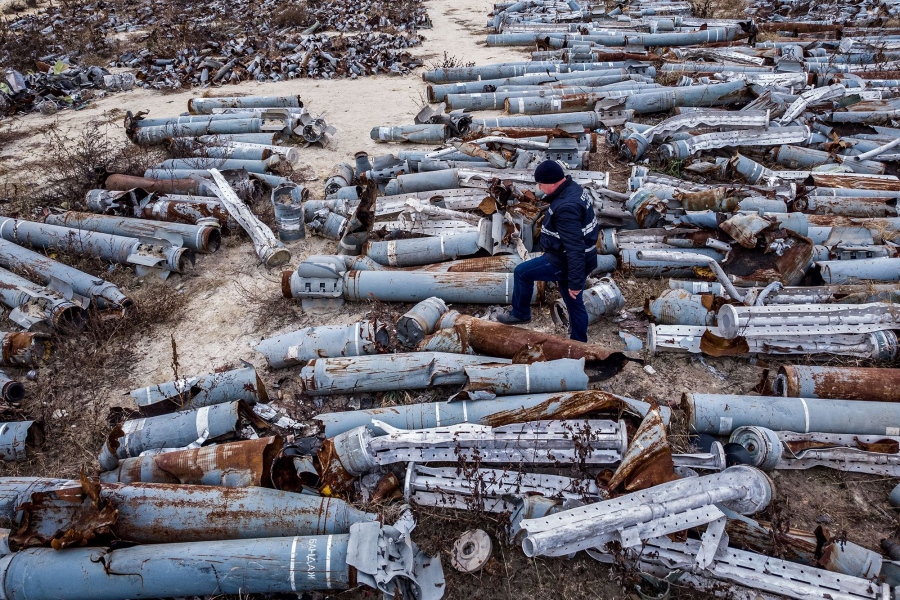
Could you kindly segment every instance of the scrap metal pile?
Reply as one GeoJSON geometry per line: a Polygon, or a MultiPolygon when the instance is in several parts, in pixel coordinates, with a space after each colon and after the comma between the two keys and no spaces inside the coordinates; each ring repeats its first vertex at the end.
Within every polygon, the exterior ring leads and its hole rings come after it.
{"type": "MultiPolygon", "coordinates": [[[[766,472],[817,467],[900,478],[897,342],[900,269],[896,136],[891,37],[875,52],[868,19],[896,11],[886,3],[847,15],[842,25],[811,22],[786,10],[751,9],[762,22],[695,18],[685,2],[637,2],[605,12],[571,3],[525,0],[495,7],[488,42],[538,47],[531,62],[428,71],[430,106],[410,125],[374,127],[373,140],[432,146],[341,163],[325,183],[326,199],[312,199],[269,173],[276,135],[305,136],[302,107],[297,100],[193,100],[190,112],[223,114],[161,121],[130,117],[126,125],[135,142],[185,145],[199,157],[164,164],[135,180],[113,176],[91,197],[99,212],[148,217],[170,206],[201,206],[224,227],[231,216],[251,235],[260,260],[275,267],[291,257],[239,198],[262,180],[270,185],[282,240],[298,239],[308,231],[336,242],[336,254],[308,256],[282,275],[281,293],[313,310],[359,301],[416,303],[392,324],[372,313],[357,323],[308,327],[261,340],[254,348],[313,399],[349,395],[349,409],[298,422],[273,402],[252,366],[153,385],[131,392],[138,411],[113,427],[99,453],[100,476],[77,481],[4,479],[9,551],[0,561],[3,594],[38,599],[120,598],[343,589],[360,584],[412,598],[441,598],[445,587],[440,561],[420,553],[410,539],[416,506],[494,513],[510,523],[508,540],[529,556],[565,557],[580,552],[641,576],[665,597],[671,584],[749,598],[770,597],[891,600],[900,581],[900,554],[888,543],[888,558],[822,526],[807,532],[749,518],[768,509],[779,494],[766,472]],[[533,182],[536,163],[557,159],[587,191],[603,229],[598,264],[583,295],[592,322],[619,316],[626,303],[613,277],[677,277],[660,297],[646,299],[647,346],[621,318],[620,345],[584,343],[467,314],[476,305],[509,304],[515,266],[535,255],[545,206],[533,182]],[[778,358],[787,354],[814,365],[783,364],[757,395],[687,393],[672,407],[591,388],[633,362],[663,351],[778,358]],[[612,190],[611,174],[594,168],[617,156],[633,163],[627,192],[612,190]],[[669,442],[676,412],[687,425],[691,447],[669,442]],[[348,502],[395,508],[383,522],[348,502]],[[824,365],[833,356],[858,357],[866,368],[824,365]],[[409,399],[374,405],[382,393],[409,399]],[[78,574],[74,583],[58,576],[61,568],[78,574]],[[511,116],[479,115],[503,107],[511,116]]],[[[468,573],[484,567],[491,556],[491,538],[471,531],[454,544],[453,566],[468,573]]],[[[551,313],[559,327],[567,325],[566,307],[557,299],[551,313]]],[[[553,301],[552,284],[537,289],[533,303],[553,301]]]]}
{"type": "MultiPolygon", "coordinates": [[[[891,477],[900,477],[900,415],[891,401],[896,398],[900,241],[894,92],[899,83],[873,62],[894,60],[889,39],[875,57],[863,23],[744,22],[692,18],[688,3],[634,3],[605,14],[559,3],[523,2],[496,7],[489,44],[538,45],[532,61],[428,71],[430,106],[409,125],[382,125],[371,130],[376,141],[432,145],[337,165],[326,183],[327,199],[306,201],[303,216],[309,231],[337,242],[337,255],[308,257],[282,277],[282,292],[311,309],[351,301],[419,302],[394,324],[403,351],[393,353],[385,324],[373,318],[353,325],[315,327],[264,340],[258,347],[273,368],[301,367],[297,376],[307,395],[366,394],[449,386],[446,400],[318,415],[326,436],[316,469],[320,492],[370,495],[384,492],[392,474],[413,504],[511,514],[511,538],[529,556],[567,556],[584,549],[594,558],[654,576],[660,588],[676,582],[703,590],[774,594],[792,597],[891,598],[898,580],[896,563],[823,528],[785,533],[744,516],[766,509],[775,493],[764,471],[820,467],[891,477]],[[586,381],[612,376],[643,343],[626,328],[621,349],[580,343],[463,314],[471,304],[509,304],[515,266],[535,254],[543,206],[533,183],[533,168],[547,158],[558,160],[588,191],[603,229],[598,266],[584,296],[592,322],[620,314],[625,302],[611,276],[676,277],[662,296],[647,299],[647,350],[762,357],[794,356],[819,365],[785,365],[759,396],[686,393],[680,406],[694,440],[694,454],[675,454],[665,436],[669,410],[589,389],[586,381]],[[616,155],[634,164],[626,193],[610,190],[610,174],[590,169],[616,155]],[[858,358],[884,367],[834,367],[820,363],[834,356],[858,358]],[[611,407],[641,419],[610,420],[611,407]],[[509,116],[482,114],[502,108],[509,116]]],[[[565,327],[565,307],[557,300],[551,314],[565,327]]],[[[482,561],[456,554],[454,564],[481,566],[482,561]]],[[[534,302],[549,301],[547,285],[536,292],[534,302]]]]}
{"type": "MultiPolygon", "coordinates": [[[[281,241],[301,238],[300,215],[308,190],[290,180],[268,172],[282,161],[296,164],[299,150],[295,145],[277,145],[281,137],[293,136],[296,143],[326,143],[335,130],[321,119],[308,115],[297,97],[191,99],[190,106],[211,116],[193,117],[155,120],[129,116],[126,120],[127,131],[138,144],[164,141],[187,158],[166,160],[139,177],[105,173],[105,189],[88,190],[83,206],[88,212],[45,208],[40,221],[0,216],[0,302],[10,310],[9,319],[27,331],[3,333],[3,355],[0,366],[25,368],[38,367],[49,351],[48,334],[70,334],[82,331],[91,319],[127,318],[135,303],[116,285],[40,253],[92,258],[133,268],[138,276],[156,275],[164,279],[194,266],[196,254],[213,254],[220,248],[223,236],[245,231],[250,237],[260,261],[269,266],[279,266],[290,260],[290,251],[252,211],[245,200],[256,200],[266,191],[270,192],[281,241]],[[205,135],[218,124],[246,123],[255,121],[257,134],[205,135]],[[227,106],[235,114],[210,114],[227,106]],[[239,108],[250,104],[262,108],[247,108],[255,117],[239,108]]],[[[31,421],[4,425],[12,449],[4,450],[9,459],[25,459],[25,444],[40,443],[40,425],[31,421]]],[[[17,408],[25,393],[22,384],[0,371],[2,394],[0,413],[19,414],[17,408]]]]}
{"type": "Polygon", "coordinates": [[[107,92],[131,90],[134,86],[135,79],[131,73],[110,74],[108,70],[96,66],[81,67],[58,60],[55,65],[37,61],[37,72],[28,71],[25,75],[15,70],[9,70],[4,74],[5,80],[0,80],[0,116],[10,115],[37,110],[44,114],[52,114],[63,108],[83,108],[90,99],[99,97],[107,92]]]}
{"type": "Polygon", "coordinates": [[[369,0],[352,4],[315,2],[294,3],[283,0],[267,0],[261,4],[245,0],[240,2],[212,2],[204,4],[203,15],[184,21],[178,11],[171,12],[165,4],[150,1],[112,5],[77,3],[51,7],[4,22],[0,39],[0,68],[6,81],[0,83],[0,116],[37,110],[49,113],[64,107],[82,107],[91,98],[103,93],[139,87],[161,89],[217,85],[247,81],[281,81],[297,78],[350,78],[378,74],[405,74],[422,63],[409,53],[424,39],[416,31],[431,26],[424,5],[418,0],[399,2],[369,0]],[[117,69],[116,75],[83,59],[110,56],[108,67],[117,69]],[[117,48],[130,48],[117,56],[117,48]]]}
{"type": "Polygon", "coordinates": [[[445,583],[439,558],[426,557],[409,538],[415,522],[408,508],[399,510],[390,523],[379,521],[379,515],[356,509],[342,500],[303,492],[301,457],[249,407],[266,399],[266,391],[252,367],[188,379],[134,391],[137,404],[154,416],[126,422],[112,433],[99,461],[111,470],[94,479],[83,475],[79,481],[33,478],[1,478],[3,503],[0,522],[13,530],[4,539],[5,556],[0,561],[4,596],[15,597],[24,594],[36,598],[130,598],[229,594],[298,593],[310,590],[341,590],[362,585],[383,591],[386,598],[439,599],[445,583]],[[77,583],[58,577],[64,571],[78,572],[77,583]],[[170,412],[186,406],[198,406],[194,411],[170,412]],[[247,399],[222,402],[229,397],[247,399]]]}

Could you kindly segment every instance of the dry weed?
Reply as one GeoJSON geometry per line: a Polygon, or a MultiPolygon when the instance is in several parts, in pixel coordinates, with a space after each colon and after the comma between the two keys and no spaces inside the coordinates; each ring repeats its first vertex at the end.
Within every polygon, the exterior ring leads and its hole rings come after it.
{"type": "Polygon", "coordinates": [[[47,442],[27,461],[19,463],[0,463],[0,475],[76,477],[85,465],[89,473],[98,471],[97,455],[112,422],[118,420],[119,412],[110,408],[118,400],[108,395],[130,370],[134,357],[133,341],[137,335],[152,335],[158,325],[180,320],[187,298],[172,286],[160,280],[146,283],[130,294],[135,301],[135,308],[127,318],[113,321],[92,320],[84,331],[76,335],[54,338],[52,355],[39,370],[37,380],[27,384],[27,395],[22,407],[28,418],[43,421],[47,442]]]}
{"type": "Polygon", "coordinates": [[[140,147],[120,139],[113,133],[118,124],[111,121],[111,116],[87,122],[83,129],[76,133],[62,131],[57,124],[52,125],[44,132],[45,150],[29,171],[19,174],[20,178],[36,171],[42,173],[41,179],[13,180],[9,175],[0,185],[0,195],[9,198],[9,212],[27,217],[45,206],[57,206],[68,209],[83,208],[86,194],[89,190],[100,187],[106,174],[111,172],[142,175],[146,169],[164,158],[160,149],[140,147]]]}
{"type": "Polygon", "coordinates": [[[744,0],[691,0],[692,11],[695,16],[702,19],[739,19],[746,18],[745,10],[748,6],[744,0]]]}

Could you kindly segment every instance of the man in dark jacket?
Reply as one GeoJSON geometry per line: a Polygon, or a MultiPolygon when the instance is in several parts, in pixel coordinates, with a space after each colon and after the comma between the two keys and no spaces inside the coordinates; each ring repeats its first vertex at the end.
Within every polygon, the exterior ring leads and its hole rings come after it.
{"type": "Polygon", "coordinates": [[[535,180],[550,206],[545,213],[540,240],[544,255],[519,264],[514,271],[514,287],[511,310],[498,316],[497,321],[508,324],[528,323],[531,319],[531,303],[535,281],[557,281],[560,293],[568,311],[571,339],[587,342],[588,317],[583,300],[583,289],[587,275],[595,269],[597,264],[596,246],[599,230],[591,199],[579,184],[574,182],[555,161],[547,160],[540,164],[535,171],[535,180]]]}

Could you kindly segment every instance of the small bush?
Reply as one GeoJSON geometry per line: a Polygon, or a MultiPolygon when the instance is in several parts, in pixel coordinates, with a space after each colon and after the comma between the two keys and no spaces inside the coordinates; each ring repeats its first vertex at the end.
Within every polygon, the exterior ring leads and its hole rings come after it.
{"type": "Polygon", "coordinates": [[[466,67],[474,67],[476,63],[474,62],[465,62],[461,59],[459,59],[455,56],[448,55],[447,51],[444,51],[442,60],[436,60],[429,63],[428,68],[432,70],[439,69],[461,68],[466,67]]]}
{"type": "Polygon", "coordinates": [[[315,17],[309,10],[305,3],[293,4],[289,5],[274,15],[272,23],[278,28],[291,27],[305,28],[310,26],[315,22],[315,17]]]}
{"type": "Polygon", "coordinates": [[[21,12],[25,9],[25,5],[18,2],[12,2],[3,8],[3,13],[9,15],[15,14],[21,12]]]}
{"type": "Polygon", "coordinates": [[[744,0],[690,0],[693,13],[697,18],[706,19],[738,19],[746,17],[745,10],[747,6],[744,0]]]}
{"type": "Polygon", "coordinates": [[[57,126],[51,126],[44,134],[49,149],[36,167],[42,171],[41,186],[17,185],[10,195],[10,209],[26,217],[42,206],[66,204],[69,209],[83,207],[86,191],[99,187],[106,173],[122,173],[141,176],[146,169],[164,159],[161,150],[141,147],[114,136],[111,127],[120,128],[120,124],[102,120],[95,120],[87,123],[79,133],[62,133],[57,126]]]}

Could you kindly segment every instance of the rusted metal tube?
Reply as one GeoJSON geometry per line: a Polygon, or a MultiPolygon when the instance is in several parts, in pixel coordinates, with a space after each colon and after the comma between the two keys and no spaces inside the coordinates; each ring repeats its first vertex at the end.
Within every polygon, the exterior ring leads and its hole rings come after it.
{"type": "Polygon", "coordinates": [[[463,333],[468,345],[475,351],[486,355],[513,358],[529,348],[539,348],[540,360],[553,360],[563,358],[584,359],[589,362],[605,362],[610,371],[617,372],[624,364],[624,357],[619,353],[603,347],[540,332],[451,312],[444,315],[439,323],[440,328],[453,328],[463,333]]]}
{"type": "Polygon", "coordinates": [[[0,527],[8,529],[15,529],[18,522],[17,508],[30,499],[33,493],[42,493],[67,487],[77,487],[78,483],[65,479],[26,477],[1,477],[0,482],[0,527]]]}
{"type": "Polygon", "coordinates": [[[189,485],[236,487],[274,487],[292,490],[298,489],[292,477],[283,480],[273,476],[273,468],[284,443],[280,437],[264,437],[258,439],[232,442],[158,454],[149,454],[121,460],[115,469],[100,474],[100,481],[106,483],[177,483],[189,485]]]}
{"type": "Polygon", "coordinates": [[[194,409],[230,401],[241,400],[249,404],[268,401],[268,396],[264,385],[252,365],[244,368],[180,379],[172,382],[157,384],[131,391],[130,394],[143,414],[148,416],[157,415],[180,410],[194,409]]]}
{"type": "Polygon", "coordinates": [[[28,332],[0,332],[0,366],[33,367],[38,365],[49,357],[51,346],[47,334],[28,332]]]}
{"type": "Polygon", "coordinates": [[[773,383],[773,394],[783,396],[817,398],[842,398],[850,400],[857,400],[883,402],[900,402],[900,369],[851,367],[828,367],[793,365],[782,365],[773,383]]]}
{"type": "MultiPolygon", "coordinates": [[[[577,392],[509,396],[490,400],[425,403],[392,406],[365,410],[318,414],[313,418],[322,423],[326,437],[333,437],[357,427],[372,425],[373,420],[384,422],[396,428],[409,429],[423,429],[462,423],[474,423],[494,426],[531,421],[551,419],[573,419],[596,413],[619,414],[624,411],[643,416],[650,410],[651,404],[599,390],[588,390],[577,392]]],[[[665,422],[669,421],[671,410],[663,406],[660,410],[665,422]]],[[[385,434],[377,425],[371,429],[377,434],[385,434]]]]}
{"type": "Polygon", "coordinates": [[[323,535],[347,533],[354,523],[376,522],[378,515],[357,510],[342,500],[257,487],[242,488],[143,483],[125,485],[116,483],[95,484],[88,482],[81,486],[33,496],[23,508],[20,529],[11,537],[11,545],[16,549],[48,545],[64,536],[66,546],[73,545],[73,536],[85,538],[95,532],[79,528],[97,518],[98,530],[112,520],[111,530],[120,539],[141,544],[152,544],[279,537],[295,535],[323,535]],[[115,510],[117,515],[107,521],[100,521],[102,514],[115,510]],[[94,502],[99,492],[99,508],[94,502]]]}
{"type": "Polygon", "coordinates": [[[70,548],[59,551],[48,548],[29,549],[0,558],[0,572],[5,598],[29,598],[33,600],[121,600],[127,598],[155,598],[168,596],[207,596],[219,594],[294,593],[310,590],[345,589],[354,586],[357,581],[379,589],[392,590],[399,585],[405,599],[438,600],[443,592],[443,577],[438,560],[425,558],[409,540],[408,535],[392,527],[383,528],[377,523],[359,523],[347,534],[287,537],[172,544],[155,544],[112,550],[105,548],[70,548]],[[397,553],[385,557],[383,548],[399,546],[397,553]],[[380,556],[388,563],[384,566],[374,558],[380,556]]]}
{"type": "Polygon", "coordinates": [[[243,400],[200,407],[196,410],[179,412],[141,419],[127,421],[121,426],[114,428],[101,449],[99,460],[101,467],[107,470],[116,469],[119,460],[139,456],[143,451],[170,448],[183,449],[192,444],[201,445],[211,440],[223,441],[237,437],[242,423],[248,422],[261,430],[267,428],[267,424],[256,416],[243,400]]]}
{"type": "Polygon", "coordinates": [[[43,427],[41,423],[33,421],[25,421],[23,422],[8,422],[0,424],[0,458],[5,461],[22,461],[27,459],[29,451],[42,445],[44,441],[43,427]]]}
{"type": "Polygon", "coordinates": [[[215,198],[215,196],[210,187],[203,183],[192,179],[172,179],[164,180],[118,174],[112,174],[105,180],[104,187],[108,190],[125,191],[140,188],[149,192],[165,194],[175,193],[188,194],[215,198]]]}
{"type": "Polygon", "coordinates": [[[198,197],[196,201],[185,201],[165,196],[143,205],[140,216],[146,219],[176,223],[198,224],[214,218],[222,228],[222,234],[231,233],[237,231],[238,225],[221,203],[213,199],[198,197]]]}
{"type": "Polygon", "coordinates": [[[871,217],[878,218],[898,217],[897,198],[880,197],[827,196],[812,195],[794,201],[794,208],[802,212],[825,215],[829,214],[850,217],[867,218],[871,217]]]}

